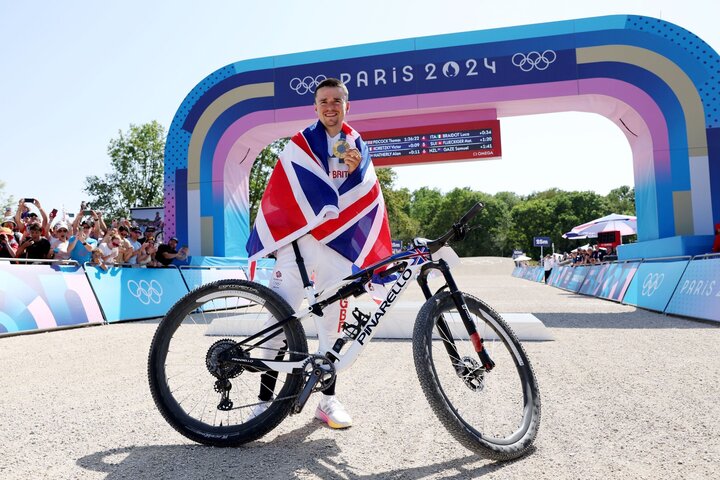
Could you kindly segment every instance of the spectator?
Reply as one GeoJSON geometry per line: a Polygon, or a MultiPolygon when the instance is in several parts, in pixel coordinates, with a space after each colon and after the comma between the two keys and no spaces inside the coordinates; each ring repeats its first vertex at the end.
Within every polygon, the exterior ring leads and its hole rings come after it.
{"type": "Polygon", "coordinates": [[[545,283],[547,284],[553,268],[555,261],[554,256],[548,253],[543,260],[544,273],[545,283]]]}
{"type": "Polygon", "coordinates": [[[81,223],[77,233],[69,238],[68,250],[70,251],[70,258],[82,265],[87,262],[91,262],[91,252],[97,247],[98,243],[96,239],[90,236],[93,227],[87,219],[81,223]]]}
{"type": "Polygon", "coordinates": [[[12,231],[12,234],[14,238],[16,243],[19,243],[22,237],[21,233],[17,229],[17,225],[15,219],[11,215],[7,215],[4,219],[2,223],[2,227],[6,228],[12,231]]]}
{"type": "Polygon", "coordinates": [[[176,259],[181,260],[185,260],[188,255],[188,251],[187,247],[182,247],[179,251],[177,250],[178,240],[175,236],[169,239],[167,244],[161,244],[158,248],[155,257],[157,262],[158,262],[163,266],[169,266],[172,261],[176,259]]]}
{"type": "Polygon", "coordinates": [[[151,267],[157,266],[155,256],[157,251],[157,247],[155,243],[153,234],[146,230],[142,245],[139,253],[138,254],[138,262],[139,264],[151,267]]]}
{"type": "Polygon", "coordinates": [[[29,225],[37,223],[42,227],[41,232],[43,236],[46,236],[48,232],[48,216],[37,199],[29,198],[25,198],[20,200],[16,214],[15,220],[18,230],[21,234],[25,234],[29,225]],[[41,220],[35,212],[31,211],[29,205],[34,205],[40,213],[41,220]]]}
{"type": "Polygon", "coordinates": [[[58,222],[55,226],[54,234],[50,241],[52,252],[51,256],[57,260],[66,260],[70,259],[70,251],[68,237],[68,227],[66,223],[62,222],[58,222]]]}
{"type": "Polygon", "coordinates": [[[156,229],[154,226],[150,225],[146,226],[146,227],[142,238],[139,239],[140,243],[144,244],[147,240],[149,236],[153,242],[154,240],[156,229]]]}
{"type": "Polygon", "coordinates": [[[90,254],[90,259],[89,264],[100,268],[105,271],[109,270],[108,269],[108,265],[104,262],[104,258],[103,253],[99,248],[94,248],[90,254]]]}
{"type": "Polygon", "coordinates": [[[50,243],[46,238],[42,236],[42,226],[38,223],[31,223],[27,228],[29,235],[20,244],[16,253],[16,258],[41,259],[48,259],[51,249],[50,243]]]}
{"type": "Polygon", "coordinates": [[[716,224],[715,225],[715,235],[714,242],[712,248],[712,252],[715,253],[720,253],[720,223],[716,224]]]}
{"type": "Polygon", "coordinates": [[[140,228],[136,226],[130,228],[129,232],[129,236],[125,238],[125,242],[129,245],[129,248],[125,251],[123,261],[128,264],[137,265],[140,252],[142,245],[139,241],[139,238],[141,234],[140,228]]]}
{"type": "Polygon", "coordinates": [[[16,241],[12,230],[4,226],[0,228],[0,258],[15,258],[18,245],[16,241]]]}
{"type": "Polygon", "coordinates": [[[122,239],[118,233],[114,233],[114,229],[111,229],[107,232],[112,232],[104,238],[97,248],[102,254],[103,264],[112,265],[116,263],[120,252],[120,247],[122,243],[122,239]]]}

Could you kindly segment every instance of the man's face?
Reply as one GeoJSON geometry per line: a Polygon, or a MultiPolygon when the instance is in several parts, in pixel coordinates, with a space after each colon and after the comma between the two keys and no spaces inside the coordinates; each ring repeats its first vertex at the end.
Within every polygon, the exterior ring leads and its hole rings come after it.
{"type": "Polygon", "coordinates": [[[176,249],[177,245],[177,241],[172,239],[168,241],[168,245],[173,249],[176,249]]]}
{"type": "Polygon", "coordinates": [[[30,235],[32,240],[36,242],[40,240],[41,234],[41,229],[30,229],[30,235]]]}
{"type": "Polygon", "coordinates": [[[338,87],[323,87],[316,91],[315,110],[321,123],[329,130],[335,129],[341,126],[349,107],[349,103],[342,88],[338,87]]]}

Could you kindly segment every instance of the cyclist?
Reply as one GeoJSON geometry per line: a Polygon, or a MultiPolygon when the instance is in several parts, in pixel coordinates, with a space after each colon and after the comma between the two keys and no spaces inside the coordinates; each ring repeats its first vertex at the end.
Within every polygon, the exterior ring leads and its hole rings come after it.
{"type": "MultiPolygon", "coordinates": [[[[338,79],[329,78],[317,84],[313,105],[319,121],[294,135],[281,154],[265,190],[255,224],[247,245],[250,262],[276,251],[276,262],[269,286],[287,301],[293,309],[298,310],[304,297],[304,283],[297,260],[302,257],[308,274],[315,273],[315,288],[319,292],[352,273],[354,267],[364,267],[391,254],[390,234],[384,202],[367,147],[360,135],[344,121],[350,105],[347,87],[338,79]]],[[[352,425],[351,416],[335,396],[334,381],[324,392],[314,416],[334,428],[346,428],[352,425]]],[[[331,349],[340,332],[340,324],[346,314],[339,303],[324,310],[322,317],[315,317],[321,355],[331,349]]],[[[267,409],[273,394],[274,382],[265,375],[259,398],[262,402],[255,407],[251,415],[255,417],[267,409]]],[[[282,338],[268,341],[268,348],[282,349],[282,338]]],[[[270,356],[275,354],[269,350],[265,354],[270,356]]]]}

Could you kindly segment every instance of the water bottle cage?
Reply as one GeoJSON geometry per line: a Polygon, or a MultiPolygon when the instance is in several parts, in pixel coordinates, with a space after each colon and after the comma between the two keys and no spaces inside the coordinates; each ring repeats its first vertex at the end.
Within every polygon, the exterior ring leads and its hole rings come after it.
{"type": "Polygon", "coordinates": [[[370,319],[370,314],[365,314],[356,307],[352,312],[352,316],[357,323],[343,322],[342,329],[345,335],[346,335],[353,340],[355,340],[370,319]]]}

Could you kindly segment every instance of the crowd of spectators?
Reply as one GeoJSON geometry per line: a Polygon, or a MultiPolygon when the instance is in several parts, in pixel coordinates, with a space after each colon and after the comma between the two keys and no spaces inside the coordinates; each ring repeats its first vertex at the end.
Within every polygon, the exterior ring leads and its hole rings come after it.
{"type": "Polygon", "coordinates": [[[562,254],[558,260],[558,265],[569,265],[573,266],[586,265],[592,265],[601,263],[605,261],[610,261],[617,260],[617,254],[614,246],[607,249],[596,244],[588,247],[580,247],[568,253],[569,252],[562,254]]]}
{"type": "Polygon", "coordinates": [[[165,243],[156,242],[156,226],[150,225],[143,228],[127,219],[108,220],[104,218],[101,211],[91,210],[84,202],[75,216],[59,214],[56,208],[48,214],[37,199],[25,198],[20,200],[14,213],[11,208],[6,209],[0,229],[0,258],[47,260],[74,260],[81,264],[89,263],[105,270],[110,266],[121,264],[148,267],[161,267],[170,265],[174,259],[183,260],[188,257],[188,247],[178,248],[178,239],[173,237],[165,243]]]}

